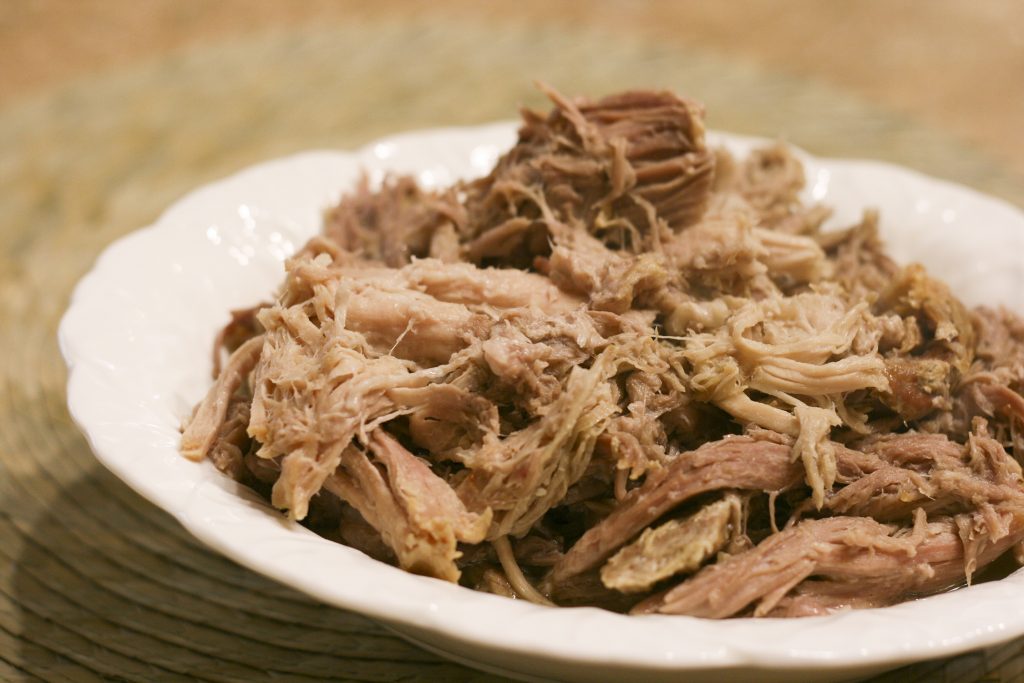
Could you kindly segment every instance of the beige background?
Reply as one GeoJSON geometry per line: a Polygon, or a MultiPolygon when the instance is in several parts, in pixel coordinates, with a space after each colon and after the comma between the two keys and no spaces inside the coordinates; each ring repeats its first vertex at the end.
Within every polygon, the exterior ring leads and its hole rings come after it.
{"type": "Polygon", "coordinates": [[[1010,0],[961,1],[951,0],[834,0],[826,3],[809,0],[559,2],[528,0],[512,3],[481,3],[470,0],[435,2],[367,2],[235,0],[209,3],[200,0],[129,2],[95,0],[8,0],[0,10],[0,44],[4,50],[0,68],[0,104],[42,92],[68,81],[195,46],[314,25],[357,25],[383,18],[412,22],[478,20],[492,25],[509,19],[542,25],[560,24],[567,37],[582,26],[607,30],[611,41],[621,36],[659,43],[690,45],[791,76],[819,80],[982,146],[995,158],[1024,174],[1024,39],[1024,4],[1010,0]]]}
{"type": "MultiPolygon", "coordinates": [[[[210,553],[99,467],[63,409],[65,375],[53,335],[73,285],[109,241],[154,219],[164,207],[191,188],[261,159],[312,147],[350,147],[396,130],[510,118],[519,103],[541,104],[530,82],[539,77],[570,93],[600,94],[628,86],[669,86],[706,102],[712,127],[786,138],[817,153],[890,159],[1024,204],[1024,3],[1007,0],[969,1],[594,2],[518,1],[357,2],[6,0],[0,9],[0,680],[392,680],[465,680],[491,678],[425,654],[358,616],[320,606],[210,553]]],[[[986,652],[912,667],[887,680],[1015,680],[1024,673],[1020,642],[986,652]]]]}

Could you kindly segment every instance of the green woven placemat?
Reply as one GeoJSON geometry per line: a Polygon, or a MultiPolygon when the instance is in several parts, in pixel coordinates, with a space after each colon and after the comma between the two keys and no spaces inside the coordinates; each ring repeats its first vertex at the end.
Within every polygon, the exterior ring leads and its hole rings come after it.
{"type": "MultiPolygon", "coordinates": [[[[783,137],[820,154],[885,158],[970,184],[1024,204],[1024,182],[958,142],[825,86],[766,72],[678,44],[652,44],[558,26],[453,22],[449,17],[412,24],[397,22],[294,30],[186,52],[54,90],[0,111],[0,476],[0,678],[7,680],[205,680],[228,681],[397,680],[491,680],[488,676],[426,654],[360,616],[324,606],[238,566],[201,546],[160,510],[144,501],[99,466],[63,407],[65,376],[54,334],[73,285],[110,240],[152,221],[168,204],[188,190],[253,162],[306,148],[347,148],[398,130],[511,118],[518,103],[540,104],[531,80],[543,79],[570,93],[601,94],[629,86],[667,86],[707,102],[712,127],[783,137]]],[[[1020,641],[993,650],[907,668],[882,680],[1018,680],[1024,668],[1020,641]]]]}

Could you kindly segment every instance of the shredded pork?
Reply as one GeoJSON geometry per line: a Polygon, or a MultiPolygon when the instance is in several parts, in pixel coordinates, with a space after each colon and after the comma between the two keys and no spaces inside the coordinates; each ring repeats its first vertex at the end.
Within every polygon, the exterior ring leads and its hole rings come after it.
{"type": "Polygon", "coordinates": [[[549,113],[525,111],[518,141],[486,177],[430,192],[405,175],[386,178],[377,188],[365,180],[325,215],[324,230],[286,263],[286,277],[273,302],[234,312],[215,343],[215,383],[185,425],[180,449],[188,459],[209,458],[221,471],[263,493],[292,519],[406,570],[537,603],[712,617],[809,615],[890,604],[971,582],[1024,537],[1024,321],[1007,310],[967,309],[948,288],[916,263],[901,267],[886,255],[873,210],[855,225],[824,231],[829,208],[803,203],[804,172],[800,159],[781,143],[737,159],[705,142],[702,106],[668,92],[626,92],[596,101],[568,98],[542,85],[554,106],[549,113]]]}

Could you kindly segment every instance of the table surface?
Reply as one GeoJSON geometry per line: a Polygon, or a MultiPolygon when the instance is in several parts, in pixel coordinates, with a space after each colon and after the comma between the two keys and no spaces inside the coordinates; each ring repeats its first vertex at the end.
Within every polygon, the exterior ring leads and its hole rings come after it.
{"type": "MultiPolygon", "coordinates": [[[[706,102],[711,127],[784,138],[819,154],[887,159],[1024,203],[1024,5],[1014,0],[911,2],[907,1],[567,2],[474,3],[469,0],[281,3],[262,0],[203,2],[196,0],[6,0],[0,11],[0,472],[0,680],[106,680],[496,680],[420,650],[358,615],[326,607],[240,567],[201,546],[162,512],[136,495],[98,465],[65,410],[65,375],[54,333],[72,287],[108,242],[152,220],[186,190],[263,159],[309,148],[348,148],[398,130],[508,119],[518,104],[541,104],[532,80],[546,80],[566,92],[598,95],[631,86],[666,86],[706,102]]],[[[878,680],[1012,681],[1024,677],[1023,640],[948,660],[919,663],[878,680]]]]}

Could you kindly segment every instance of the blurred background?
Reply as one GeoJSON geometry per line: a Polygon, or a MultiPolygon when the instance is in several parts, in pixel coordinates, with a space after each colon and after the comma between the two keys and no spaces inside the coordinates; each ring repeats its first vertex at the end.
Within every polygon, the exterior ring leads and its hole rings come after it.
{"type": "MultiPolygon", "coordinates": [[[[310,148],[350,148],[388,133],[428,126],[462,125],[514,117],[518,105],[545,106],[532,83],[542,79],[568,94],[598,96],[627,87],[668,87],[706,103],[710,127],[781,138],[818,154],[885,159],[963,183],[1024,206],[1024,6],[1016,0],[934,0],[663,2],[520,0],[502,3],[447,0],[400,2],[225,0],[4,0],[0,5],[0,564],[0,680],[125,680],[454,680],[491,679],[416,649],[358,616],[322,607],[210,553],[99,467],[64,411],[64,371],[53,335],[72,288],[108,242],[151,221],[183,192],[260,160],[310,148]]],[[[1022,646],[1018,644],[910,668],[889,680],[1013,680],[1024,673],[1022,646]]]]}

